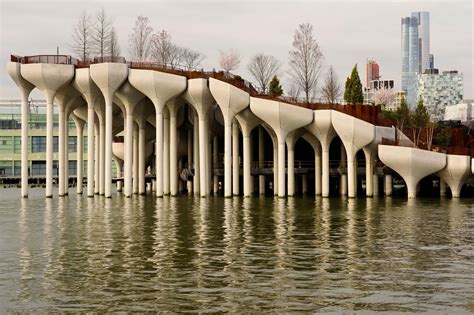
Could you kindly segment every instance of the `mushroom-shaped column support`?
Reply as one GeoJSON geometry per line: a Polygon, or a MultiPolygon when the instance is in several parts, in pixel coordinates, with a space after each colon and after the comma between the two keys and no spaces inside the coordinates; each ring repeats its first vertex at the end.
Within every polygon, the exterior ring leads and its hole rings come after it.
{"type": "Polygon", "coordinates": [[[276,101],[252,97],[250,101],[250,107],[252,112],[259,118],[268,124],[274,131],[278,140],[278,197],[285,197],[285,143],[288,133],[294,130],[305,126],[309,124],[313,121],[313,115],[311,110],[304,108],[276,101]]]}
{"type": "Polygon", "coordinates": [[[67,155],[66,157],[67,139],[66,135],[67,133],[67,123],[66,106],[81,94],[70,85],[66,85],[56,93],[56,102],[58,106],[58,115],[59,137],[58,141],[59,147],[59,168],[58,177],[59,175],[58,194],[59,196],[63,196],[67,194],[67,185],[66,181],[67,165],[67,155]]]}
{"type": "Polygon", "coordinates": [[[322,170],[321,163],[322,165],[321,152],[321,146],[319,142],[315,136],[310,132],[309,131],[302,135],[302,138],[306,140],[312,147],[314,151],[315,157],[315,195],[321,195],[322,191],[322,175],[321,177],[322,170]]]}
{"type": "Polygon", "coordinates": [[[17,86],[19,90],[20,94],[21,106],[21,195],[24,199],[28,197],[28,169],[29,165],[28,160],[28,114],[29,110],[28,97],[30,93],[34,87],[34,85],[24,79],[21,75],[21,65],[16,62],[9,62],[7,65],[7,69],[8,73],[17,86]]]}
{"type": "Polygon", "coordinates": [[[112,180],[112,127],[113,100],[115,92],[117,91],[127,78],[128,72],[128,68],[126,64],[114,63],[102,63],[98,64],[94,64],[90,66],[90,74],[92,79],[102,92],[105,102],[105,152],[104,156],[105,164],[104,171],[105,169],[104,180],[105,185],[104,190],[105,197],[110,198],[111,196],[112,180]]]}
{"type": "Polygon", "coordinates": [[[169,172],[170,170],[170,192],[171,196],[176,196],[178,192],[178,154],[177,150],[178,148],[177,125],[177,116],[179,108],[181,107],[183,103],[181,98],[175,98],[167,102],[167,106],[169,111],[169,124],[170,128],[169,132],[170,144],[170,153],[169,157],[170,165],[169,172]]]}
{"type": "Polygon", "coordinates": [[[76,175],[77,181],[77,194],[83,194],[83,180],[84,158],[84,144],[83,137],[84,139],[83,133],[85,121],[83,120],[73,113],[72,118],[74,122],[76,127],[77,151],[77,171],[76,175]]]}
{"type": "Polygon", "coordinates": [[[164,135],[163,132],[163,110],[167,102],[181,93],[186,89],[187,81],[185,77],[167,73],[152,70],[130,69],[129,72],[129,81],[133,87],[134,87],[149,98],[153,103],[155,108],[156,144],[155,150],[156,158],[155,166],[156,170],[156,197],[163,197],[163,142],[164,135]]]}
{"type": "Polygon", "coordinates": [[[302,129],[296,129],[288,134],[286,140],[288,157],[287,170],[288,182],[288,186],[287,190],[288,192],[288,196],[294,196],[295,192],[295,183],[294,160],[294,148],[297,141],[306,131],[302,129]]]}
{"type": "Polygon", "coordinates": [[[458,155],[452,155],[448,154],[446,167],[438,173],[441,179],[447,183],[450,188],[451,192],[453,198],[459,198],[461,189],[464,184],[466,180],[471,174],[471,160],[470,156],[458,155]]]}
{"type": "Polygon", "coordinates": [[[80,92],[87,103],[87,112],[86,117],[81,117],[87,121],[87,129],[88,147],[87,158],[88,162],[87,169],[87,197],[94,197],[94,173],[95,131],[95,121],[96,119],[95,108],[103,98],[100,91],[93,81],[90,75],[90,68],[83,68],[81,69],[76,69],[76,74],[72,85],[80,92]]]}
{"type": "Polygon", "coordinates": [[[242,90],[232,85],[222,81],[211,78],[209,80],[210,90],[222,112],[224,119],[224,197],[232,197],[232,162],[231,158],[232,136],[232,121],[236,114],[240,112],[249,106],[249,94],[242,90]]]}
{"type": "Polygon", "coordinates": [[[124,144],[125,148],[124,171],[123,178],[124,176],[124,194],[127,198],[132,196],[132,166],[139,161],[133,161],[133,140],[134,112],[137,104],[145,98],[145,96],[131,85],[128,81],[125,81],[123,85],[117,90],[116,94],[117,98],[121,100],[125,108],[126,115],[125,122],[125,129],[124,127],[125,135],[124,144]]]}
{"type": "Polygon", "coordinates": [[[249,108],[247,108],[238,114],[236,117],[241,127],[243,138],[243,163],[244,197],[250,197],[251,193],[251,156],[250,135],[252,130],[256,127],[261,124],[261,121],[253,114],[249,108]]]}
{"type": "Polygon", "coordinates": [[[391,168],[399,174],[404,180],[406,184],[408,193],[408,198],[416,198],[416,187],[421,179],[442,169],[446,166],[446,154],[423,150],[417,148],[382,145],[378,145],[378,154],[381,161],[387,166],[391,168]]]}
{"type": "Polygon", "coordinates": [[[314,118],[312,123],[305,128],[312,133],[319,141],[321,145],[322,157],[322,184],[321,193],[322,197],[329,197],[329,151],[330,145],[336,134],[332,124],[332,110],[314,110],[314,118]]]}
{"type": "MultiPolygon", "coordinates": [[[[197,167],[199,167],[199,190],[196,185],[194,188],[195,193],[199,192],[202,198],[203,197],[207,196],[209,191],[208,186],[206,166],[207,156],[207,136],[208,132],[207,127],[207,122],[209,110],[211,106],[215,101],[211,93],[206,79],[190,79],[188,82],[188,87],[186,91],[183,95],[183,98],[193,106],[197,113],[197,118],[195,115],[194,124],[194,147],[196,152],[198,146],[200,154],[196,154],[194,159],[195,167],[195,175],[198,175],[197,167]],[[195,128],[197,123],[198,129],[195,128]]],[[[195,176],[195,181],[198,180],[197,176],[195,176]]]]}
{"type": "Polygon", "coordinates": [[[53,124],[53,104],[56,93],[59,90],[70,82],[74,75],[74,65],[54,64],[49,64],[39,63],[37,64],[25,64],[21,66],[21,73],[22,77],[34,85],[43,92],[47,101],[46,125],[46,197],[48,198],[52,197],[53,191],[53,124]]]}
{"type": "Polygon", "coordinates": [[[340,112],[332,111],[331,115],[332,117],[332,123],[344,146],[347,154],[348,178],[348,197],[353,198],[356,194],[356,162],[355,158],[358,151],[365,146],[372,142],[375,136],[375,130],[374,125],[340,112]]]}

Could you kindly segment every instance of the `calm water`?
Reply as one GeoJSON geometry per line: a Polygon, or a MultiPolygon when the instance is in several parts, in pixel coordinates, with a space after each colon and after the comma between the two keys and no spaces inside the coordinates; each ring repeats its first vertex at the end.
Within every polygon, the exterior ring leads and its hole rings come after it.
{"type": "Polygon", "coordinates": [[[42,189],[33,190],[30,199],[21,200],[17,189],[1,189],[0,197],[0,313],[11,311],[96,311],[233,312],[323,312],[346,313],[370,311],[391,312],[467,313],[474,312],[474,199],[422,199],[411,201],[390,198],[349,200],[343,199],[296,198],[292,199],[264,198],[202,198],[186,197],[157,199],[151,196],[126,199],[116,194],[113,199],[79,197],[71,190],[71,197],[44,200],[42,189]]]}

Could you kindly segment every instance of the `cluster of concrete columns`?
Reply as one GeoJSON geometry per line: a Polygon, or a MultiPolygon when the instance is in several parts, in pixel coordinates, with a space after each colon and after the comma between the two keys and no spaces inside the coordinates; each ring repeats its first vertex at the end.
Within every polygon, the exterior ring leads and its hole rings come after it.
{"type": "MultiPolygon", "coordinates": [[[[340,192],[351,197],[357,196],[357,153],[363,150],[366,163],[366,195],[371,196],[378,194],[378,177],[375,173],[375,161],[377,157],[402,176],[407,185],[409,198],[416,196],[416,186],[421,178],[436,172],[451,189],[453,197],[458,197],[462,185],[471,172],[471,161],[469,157],[452,156],[410,148],[380,146],[381,138],[393,136],[393,128],[379,127],[346,114],[332,110],[313,110],[277,101],[252,97],[245,91],[225,82],[211,78],[188,79],[183,76],[152,70],[129,69],[126,64],[116,63],[93,64],[89,68],[75,69],[73,65],[57,64],[22,64],[11,62],[8,66],[8,72],[19,88],[22,102],[22,168],[21,195],[27,197],[28,170],[28,96],[35,86],[43,92],[47,101],[46,196],[51,198],[53,189],[53,103],[57,104],[59,116],[59,196],[68,193],[68,123],[70,116],[74,120],[78,137],[77,192],[82,194],[83,166],[83,142],[84,127],[87,122],[87,196],[101,195],[112,196],[112,161],[116,162],[119,178],[123,173],[123,187],[119,183],[118,188],[128,197],[135,193],[145,194],[145,171],[148,154],[146,146],[155,140],[155,159],[152,164],[156,174],[154,189],[158,197],[169,194],[175,196],[181,191],[178,170],[183,168],[183,160],[178,160],[178,113],[185,101],[189,106],[188,125],[185,140],[188,168],[194,169],[193,180],[187,183],[188,190],[205,197],[219,189],[218,178],[212,171],[219,163],[219,148],[223,153],[224,177],[223,184],[224,196],[240,195],[240,166],[242,162],[243,196],[250,196],[254,190],[251,169],[252,143],[251,132],[258,127],[258,167],[264,168],[264,132],[269,133],[273,146],[273,191],[280,197],[293,196],[295,192],[294,148],[297,140],[302,137],[312,146],[315,158],[315,194],[329,197],[329,149],[332,141],[337,135],[341,141],[341,160],[346,170],[340,178],[340,192]],[[216,106],[222,114],[223,136],[223,150],[219,146],[218,135],[210,127],[217,117],[210,117],[216,106]],[[113,145],[113,136],[123,129],[125,139],[121,151],[113,145]],[[431,161],[428,168],[423,165],[414,153],[431,161]],[[242,161],[239,154],[239,139],[241,133],[243,141],[242,161]],[[148,130],[151,124],[155,127],[154,138],[148,130]]],[[[385,194],[392,194],[392,177],[388,174],[385,178],[385,194]]],[[[265,176],[259,174],[258,189],[260,194],[265,194],[265,176]]],[[[308,191],[307,176],[303,176],[302,191],[308,191]]]]}

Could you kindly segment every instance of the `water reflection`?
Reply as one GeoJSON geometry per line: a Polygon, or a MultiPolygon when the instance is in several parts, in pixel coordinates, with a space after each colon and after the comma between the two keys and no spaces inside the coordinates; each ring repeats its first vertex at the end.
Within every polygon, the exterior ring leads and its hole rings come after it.
{"type": "Polygon", "coordinates": [[[56,199],[32,198],[0,203],[0,229],[9,241],[1,240],[0,311],[32,311],[48,313],[53,311],[136,312],[158,311],[163,312],[291,312],[350,312],[360,310],[378,311],[439,312],[450,313],[471,310],[474,293],[474,249],[474,208],[472,200],[426,199],[408,200],[393,198],[341,199],[317,198],[221,198],[136,196],[127,199],[120,195],[112,198],[72,196],[56,199]]]}

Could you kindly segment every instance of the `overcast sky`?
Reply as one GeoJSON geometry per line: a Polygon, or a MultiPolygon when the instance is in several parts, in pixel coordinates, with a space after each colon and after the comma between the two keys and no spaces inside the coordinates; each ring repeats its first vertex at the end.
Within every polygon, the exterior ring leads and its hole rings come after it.
{"type": "MultiPolygon", "coordinates": [[[[357,62],[361,79],[365,80],[365,60],[372,57],[379,63],[382,79],[394,79],[398,88],[400,84],[401,69],[400,42],[400,18],[420,10],[430,11],[431,35],[431,52],[435,57],[435,66],[441,70],[457,69],[464,74],[464,99],[473,99],[473,70],[474,66],[473,45],[473,21],[474,11],[472,0],[429,1],[317,1],[171,1],[21,1],[0,0],[1,70],[5,68],[11,54],[24,55],[55,54],[57,45],[61,54],[69,54],[67,44],[71,42],[71,33],[82,10],[94,15],[102,6],[109,16],[113,17],[123,55],[128,57],[128,36],[138,15],[149,16],[155,31],[166,29],[171,35],[175,43],[200,51],[207,56],[202,65],[206,69],[219,68],[217,64],[219,49],[235,48],[241,52],[242,64],[235,72],[246,78],[250,78],[245,66],[252,55],[261,52],[276,56],[283,64],[283,89],[289,77],[284,73],[288,68],[288,52],[291,47],[293,33],[298,24],[308,22],[314,25],[314,35],[321,47],[325,58],[325,66],[334,65],[342,86],[353,65],[357,62]]],[[[0,98],[18,98],[17,89],[4,69],[0,73],[0,98]]],[[[32,96],[43,98],[40,93],[36,92],[32,96]]]]}

